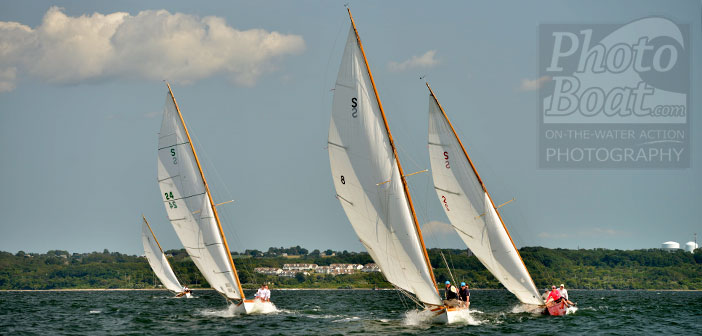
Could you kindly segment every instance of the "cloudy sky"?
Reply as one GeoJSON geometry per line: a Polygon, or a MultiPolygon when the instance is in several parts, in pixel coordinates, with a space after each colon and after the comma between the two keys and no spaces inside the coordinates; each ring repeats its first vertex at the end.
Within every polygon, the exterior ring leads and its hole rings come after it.
{"type": "MultiPolygon", "coordinates": [[[[232,250],[300,245],[310,249],[363,250],[336,199],[331,179],[326,143],[333,87],[349,25],[343,1],[266,2],[254,1],[130,1],[108,2],[82,1],[0,1],[0,209],[0,250],[36,252],[58,249],[80,252],[109,250],[141,255],[140,215],[147,216],[164,248],[180,248],[164,212],[156,180],[157,137],[166,90],[163,80],[169,80],[195,142],[216,201],[236,200],[220,207],[232,250]]],[[[421,1],[350,2],[406,172],[429,168],[426,145],[428,96],[421,76],[428,80],[454,123],[496,203],[517,199],[500,210],[518,246],[631,249],[657,247],[666,239],[685,243],[702,230],[698,208],[702,201],[702,153],[699,132],[700,57],[692,56],[691,168],[664,170],[539,170],[538,165],[538,89],[551,79],[538,74],[538,25],[544,23],[626,23],[649,15],[663,16],[689,25],[693,56],[701,53],[700,1],[654,1],[592,2],[442,2],[428,6],[421,1]]],[[[408,178],[429,247],[464,247],[452,231],[432,189],[429,173],[408,178]]]]}

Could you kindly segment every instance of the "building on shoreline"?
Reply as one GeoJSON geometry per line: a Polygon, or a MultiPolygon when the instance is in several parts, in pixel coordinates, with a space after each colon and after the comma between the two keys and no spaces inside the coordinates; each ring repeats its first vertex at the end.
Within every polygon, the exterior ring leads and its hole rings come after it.
{"type": "Polygon", "coordinates": [[[316,264],[284,264],[282,268],[264,267],[258,267],[254,269],[254,272],[267,275],[275,275],[281,277],[293,277],[298,273],[302,273],[305,275],[309,275],[313,273],[337,275],[344,274],[353,274],[359,272],[380,272],[379,267],[375,264],[371,263],[366,265],[356,264],[332,264],[328,266],[319,266],[316,264]]]}

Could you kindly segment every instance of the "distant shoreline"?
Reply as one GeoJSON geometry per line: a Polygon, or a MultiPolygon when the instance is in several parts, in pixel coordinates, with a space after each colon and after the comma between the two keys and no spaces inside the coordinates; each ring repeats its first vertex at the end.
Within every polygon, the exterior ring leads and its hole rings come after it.
{"type": "MultiPolygon", "coordinates": [[[[95,292],[110,291],[169,291],[166,289],[160,289],[156,288],[150,289],[138,289],[118,288],[112,289],[95,288],[91,289],[39,289],[33,290],[5,289],[1,289],[0,292],[88,292],[93,291],[95,292]]],[[[367,288],[352,288],[348,289],[328,288],[271,288],[271,290],[280,291],[337,291],[342,290],[365,291],[391,291],[396,289],[388,288],[381,288],[377,289],[367,288]]],[[[632,292],[636,291],[659,292],[700,292],[701,290],[671,289],[568,289],[571,291],[595,290],[612,292],[632,292]]],[[[200,291],[215,291],[211,288],[192,288],[191,290],[195,292],[200,291]]],[[[469,289],[473,291],[502,290],[507,290],[505,289],[469,289]]],[[[256,289],[249,289],[252,291],[256,289]]]]}

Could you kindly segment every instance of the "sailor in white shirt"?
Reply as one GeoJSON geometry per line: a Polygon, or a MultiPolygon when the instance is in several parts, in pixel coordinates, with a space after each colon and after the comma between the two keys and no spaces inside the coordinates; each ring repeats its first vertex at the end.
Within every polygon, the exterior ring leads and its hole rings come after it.
{"type": "Polygon", "coordinates": [[[570,300],[569,302],[568,293],[566,289],[565,290],[564,284],[561,284],[558,290],[559,290],[561,297],[565,299],[566,303],[569,305],[573,305],[573,304],[570,300]]]}
{"type": "Polygon", "coordinates": [[[270,301],[270,297],[271,293],[267,285],[264,286],[264,291],[263,295],[262,300],[266,302],[270,301]]]}
{"type": "Polygon", "coordinates": [[[260,289],[258,289],[256,295],[255,293],[255,298],[257,298],[264,302],[270,301],[270,290],[269,290],[267,285],[263,284],[260,289]]]}
{"type": "Polygon", "coordinates": [[[263,283],[260,288],[257,291],[254,297],[255,298],[257,298],[263,301],[265,296],[265,286],[263,283]]]}
{"type": "Polygon", "coordinates": [[[566,289],[564,288],[564,284],[561,284],[559,290],[561,297],[566,298],[564,299],[568,300],[568,293],[566,289]]]}

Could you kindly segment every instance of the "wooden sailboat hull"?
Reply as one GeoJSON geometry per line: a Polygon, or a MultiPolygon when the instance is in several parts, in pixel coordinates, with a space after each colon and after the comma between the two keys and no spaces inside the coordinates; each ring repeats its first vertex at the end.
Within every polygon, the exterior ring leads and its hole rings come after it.
{"type": "Polygon", "coordinates": [[[242,302],[233,304],[235,305],[234,312],[237,314],[264,314],[271,313],[277,311],[277,309],[273,303],[269,302],[264,302],[257,299],[255,300],[243,300],[242,302]]]}
{"type": "Polygon", "coordinates": [[[555,316],[562,316],[566,314],[567,312],[567,306],[564,299],[559,303],[554,303],[554,304],[547,307],[548,315],[555,316]]]}
{"type": "Polygon", "coordinates": [[[469,307],[435,307],[431,308],[426,308],[434,314],[432,321],[433,323],[442,324],[450,324],[458,322],[465,322],[468,316],[469,312],[469,307]]]}

